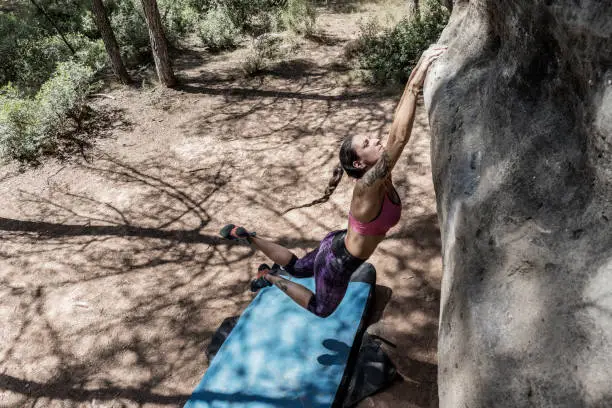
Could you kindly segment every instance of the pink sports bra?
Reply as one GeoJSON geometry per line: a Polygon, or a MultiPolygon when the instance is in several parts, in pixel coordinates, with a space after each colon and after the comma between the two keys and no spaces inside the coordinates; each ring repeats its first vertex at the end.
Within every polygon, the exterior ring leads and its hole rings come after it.
{"type": "Polygon", "coordinates": [[[401,216],[401,204],[394,204],[389,198],[387,193],[385,193],[380,212],[375,219],[367,223],[363,223],[354,218],[349,211],[349,225],[352,230],[362,235],[370,236],[379,235],[385,235],[388,230],[398,223],[401,216]]]}

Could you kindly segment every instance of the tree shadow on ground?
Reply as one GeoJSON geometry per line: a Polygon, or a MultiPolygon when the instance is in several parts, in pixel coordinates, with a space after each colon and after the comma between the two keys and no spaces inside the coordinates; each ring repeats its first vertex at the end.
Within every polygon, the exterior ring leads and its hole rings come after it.
{"type": "MultiPolygon", "coordinates": [[[[249,273],[233,284],[213,285],[220,268],[232,269],[254,253],[245,243],[222,240],[201,230],[206,229],[216,206],[209,201],[227,187],[229,171],[221,164],[216,171],[187,171],[154,162],[134,166],[106,156],[91,164],[81,164],[84,171],[117,186],[141,187],[140,197],[128,207],[121,208],[90,195],[54,187],[46,197],[22,191],[22,201],[28,204],[31,217],[39,220],[0,219],[0,236],[5,244],[0,252],[0,259],[26,266],[19,275],[2,274],[7,303],[14,306],[22,317],[12,321],[8,342],[2,350],[2,363],[27,366],[38,358],[24,353],[28,361],[22,361],[23,347],[33,341],[33,334],[44,341],[41,352],[46,359],[52,358],[45,381],[31,379],[14,369],[4,373],[0,385],[3,391],[10,391],[15,406],[46,404],[53,400],[80,402],[96,400],[123,400],[138,404],[175,405],[186,400],[190,393],[179,393],[162,385],[177,371],[190,367],[198,378],[204,365],[201,353],[211,334],[215,323],[207,320],[206,311],[240,311],[251,297],[245,294],[249,273]],[[68,327],[52,318],[60,309],[65,317],[86,313],[97,317],[91,322],[80,322],[68,327]],[[117,370],[133,371],[147,377],[130,387],[131,380],[111,375],[98,376],[110,366],[117,370]],[[105,318],[102,312],[108,302],[129,302],[129,309],[105,318]],[[85,361],[80,357],[83,340],[95,344],[95,349],[87,352],[85,361]],[[54,267],[48,271],[27,266],[38,263],[35,259],[45,260],[54,267]],[[115,289],[104,294],[95,288],[99,285],[107,286],[110,281],[115,289]]],[[[293,240],[296,246],[313,247],[318,241],[293,240]]]]}
{"type": "Polygon", "coordinates": [[[114,131],[121,130],[129,131],[133,125],[125,119],[125,110],[114,108],[107,106],[99,106],[95,108],[87,105],[79,116],[75,122],[75,127],[59,136],[57,150],[53,152],[54,156],[64,161],[68,160],[77,155],[87,159],[92,147],[96,141],[110,137],[114,131]]]}
{"type": "MultiPolygon", "coordinates": [[[[207,366],[204,349],[223,317],[240,313],[252,298],[247,288],[261,256],[241,242],[222,241],[215,235],[224,222],[241,221],[299,254],[315,247],[327,231],[344,228],[352,184],[345,180],[329,203],[284,214],[285,209],[320,197],[337,159],[337,143],[344,136],[360,133],[382,136],[392,114],[393,101],[376,93],[345,91],[313,76],[300,81],[291,80],[278,87],[228,84],[193,80],[192,91],[202,98],[210,97],[211,105],[203,114],[184,123],[185,146],[143,159],[121,159],[95,150],[89,162],[77,163],[74,170],[88,182],[72,186],[50,180],[44,190],[30,190],[24,185],[18,194],[22,217],[0,218],[0,292],[5,308],[0,309],[0,322],[6,329],[6,342],[0,349],[4,377],[0,377],[0,389],[7,391],[8,406],[56,406],[63,403],[82,406],[93,399],[112,401],[123,406],[176,406],[186,400],[207,366]],[[179,149],[197,157],[193,161],[178,154],[179,149]]],[[[395,179],[405,210],[425,215],[406,218],[397,232],[391,234],[379,250],[388,291],[381,286],[384,303],[376,324],[408,318],[418,312],[425,317],[413,327],[398,327],[380,335],[398,345],[394,358],[407,382],[431,371],[420,355],[435,349],[437,310],[430,299],[438,289],[426,265],[439,258],[439,231],[428,201],[432,193],[412,182],[410,178],[423,169],[423,147],[399,165],[395,179]],[[411,248],[418,263],[407,257],[407,247],[411,248]]],[[[433,398],[429,384],[419,395],[406,394],[407,401],[421,404],[433,398]]]]}
{"type": "Polygon", "coordinates": [[[21,169],[24,170],[28,166],[36,167],[42,164],[45,159],[52,158],[59,159],[62,163],[82,159],[89,161],[92,149],[96,141],[111,137],[112,133],[118,130],[130,131],[132,123],[125,119],[125,110],[104,106],[93,107],[86,104],[81,110],[62,120],[62,128],[51,145],[45,149],[40,157],[21,162],[21,169]]]}
{"type": "Polygon", "coordinates": [[[176,88],[180,90],[189,93],[197,93],[209,95],[229,96],[257,99],[260,98],[280,98],[306,100],[328,101],[332,102],[347,101],[354,100],[356,104],[364,104],[368,102],[359,102],[360,99],[378,95],[378,91],[368,91],[352,93],[345,93],[337,95],[324,95],[312,93],[304,93],[271,89],[270,90],[251,88],[238,88],[234,87],[226,88],[222,88],[202,86],[199,82],[193,82],[191,83],[186,81],[176,88]]]}
{"type": "Polygon", "coordinates": [[[311,33],[304,37],[318,44],[326,46],[333,46],[349,41],[346,39],[341,38],[322,32],[317,32],[311,33]]]}

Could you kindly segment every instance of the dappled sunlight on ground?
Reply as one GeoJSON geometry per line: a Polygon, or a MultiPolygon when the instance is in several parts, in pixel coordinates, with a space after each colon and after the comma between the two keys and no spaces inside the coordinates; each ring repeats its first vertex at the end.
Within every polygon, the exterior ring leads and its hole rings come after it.
{"type": "MultiPolygon", "coordinates": [[[[122,111],[128,127],[118,127],[110,137],[97,141],[85,157],[62,163],[50,162],[40,168],[20,173],[10,166],[0,169],[0,190],[4,204],[0,212],[0,324],[3,328],[0,350],[0,405],[10,407],[143,407],[180,406],[189,396],[208,366],[204,351],[222,318],[241,313],[253,297],[247,288],[259,264],[268,260],[243,244],[219,240],[217,231],[227,222],[239,223],[293,249],[299,256],[313,248],[328,231],[345,227],[352,182],[345,178],[328,203],[281,214],[285,209],[320,197],[336,163],[339,141],[348,134],[386,135],[398,97],[340,84],[325,65],[341,54],[342,42],[329,45],[313,44],[331,56],[329,61],[311,60],[297,77],[268,76],[253,79],[205,80],[188,70],[183,88],[173,91],[114,89],[114,100],[100,100],[97,104],[122,111]]],[[[380,318],[368,329],[390,342],[386,348],[406,380],[363,402],[362,406],[391,407],[436,407],[436,349],[441,265],[440,241],[430,169],[426,113],[420,107],[413,136],[393,175],[403,206],[402,219],[370,260],[377,267],[379,291],[391,297],[379,296],[380,318]]],[[[204,65],[196,70],[215,74],[215,66],[204,65]]]]}

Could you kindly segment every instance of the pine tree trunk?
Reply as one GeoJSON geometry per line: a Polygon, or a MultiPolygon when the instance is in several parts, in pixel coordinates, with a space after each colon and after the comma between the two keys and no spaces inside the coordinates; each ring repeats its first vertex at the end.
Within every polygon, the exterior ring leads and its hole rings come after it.
{"type": "Polygon", "coordinates": [[[128,84],[132,81],[122,61],[118,45],[111,26],[104,6],[101,0],[92,0],[92,9],[97,27],[101,35],[111,62],[112,68],[115,74],[122,83],[128,84]]]}
{"type": "Polygon", "coordinates": [[[147,23],[150,37],[151,45],[157,72],[160,82],[167,87],[172,87],[177,83],[173,73],[168,52],[167,42],[165,36],[156,0],[141,0],[147,23]]]}

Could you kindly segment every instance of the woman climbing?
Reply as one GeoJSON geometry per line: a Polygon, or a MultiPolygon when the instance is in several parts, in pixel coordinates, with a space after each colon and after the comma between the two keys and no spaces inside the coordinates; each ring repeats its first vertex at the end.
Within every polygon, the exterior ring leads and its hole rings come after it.
{"type": "Polygon", "coordinates": [[[317,248],[299,259],[287,249],[277,244],[258,237],[244,228],[230,223],[223,227],[219,234],[226,239],[246,239],[290,275],[300,278],[315,276],[315,293],[301,285],[272,272],[266,264],[259,266],[258,279],[252,282],[252,291],[267,286],[275,285],[301,306],[321,317],[329,316],[340,303],[347,289],[352,273],[366,260],[370,257],[389,229],[399,222],[401,211],[401,202],[392,182],[391,173],[410,137],[415,115],[417,99],[430,66],[444,51],[447,47],[432,47],[423,53],[411,74],[395,113],[386,144],[382,144],[380,139],[359,135],[348,137],[342,142],[339,155],[340,163],[336,169],[323,198],[311,202],[308,206],[326,201],[338,185],[344,171],[351,177],[356,179],[351,202],[347,230],[333,231],[326,235],[317,248]]]}

